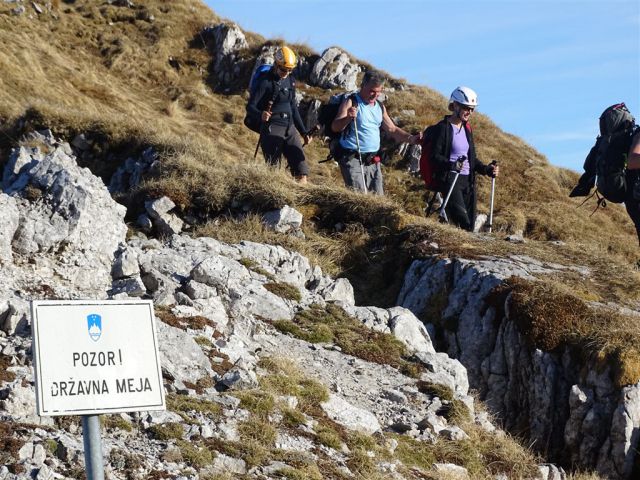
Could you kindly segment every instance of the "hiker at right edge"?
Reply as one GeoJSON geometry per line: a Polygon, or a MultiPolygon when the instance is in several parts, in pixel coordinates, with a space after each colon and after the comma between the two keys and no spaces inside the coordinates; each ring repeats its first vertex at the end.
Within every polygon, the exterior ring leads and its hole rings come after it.
{"type": "Polygon", "coordinates": [[[449,222],[467,231],[473,231],[476,215],[476,202],[475,173],[497,178],[500,168],[495,164],[486,165],[477,159],[471,127],[469,123],[470,118],[478,104],[476,93],[468,87],[460,86],[453,91],[450,97],[448,108],[452,113],[437,124],[434,133],[432,143],[432,157],[445,192],[449,191],[455,179],[455,184],[445,210],[449,222]]]}
{"type": "Polygon", "coordinates": [[[614,203],[624,203],[627,212],[634,225],[640,243],[640,126],[636,125],[634,117],[623,102],[607,107],[599,118],[599,134],[594,145],[587,156],[583,165],[584,171],[577,184],[570,193],[570,197],[588,197],[587,200],[595,195],[597,199],[597,207],[606,205],[605,200],[614,203]],[[596,189],[592,195],[591,191],[595,185],[596,189]]]}
{"type": "Polygon", "coordinates": [[[634,224],[640,245],[640,128],[636,128],[632,139],[632,143],[627,158],[627,180],[629,187],[629,192],[625,201],[625,207],[634,224]]]}
{"type": "Polygon", "coordinates": [[[412,135],[395,125],[388,115],[385,106],[378,100],[386,80],[379,72],[369,71],[364,74],[360,89],[354,97],[355,102],[350,95],[340,106],[331,127],[334,132],[343,132],[339,141],[340,149],[336,157],[346,186],[358,191],[380,195],[384,194],[382,171],[380,165],[380,158],[378,154],[380,147],[380,127],[386,132],[397,142],[405,142],[417,145],[421,140],[421,134],[412,135]]]}

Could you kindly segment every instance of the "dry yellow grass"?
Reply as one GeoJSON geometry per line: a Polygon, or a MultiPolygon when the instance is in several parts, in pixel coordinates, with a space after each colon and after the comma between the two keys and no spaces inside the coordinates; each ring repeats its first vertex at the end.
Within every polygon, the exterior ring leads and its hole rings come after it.
{"type": "MultiPolygon", "coordinates": [[[[404,269],[413,258],[434,254],[471,257],[525,255],[547,262],[581,265],[589,270],[588,276],[571,271],[557,274],[552,281],[567,286],[572,294],[583,300],[614,301],[638,308],[640,275],[634,268],[639,252],[632,226],[621,206],[613,205],[590,216],[593,204],[578,208],[579,200],[566,197],[578,174],[551,166],[541,154],[515,136],[503,132],[487,117],[478,113],[473,121],[479,157],[485,161],[499,160],[502,173],[497,183],[494,241],[488,241],[422,217],[424,191],[420,180],[409,176],[395,157],[385,169],[387,198],[376,198],[344,190],[339,172],[333,163],[318,163],[327,153],[319,140],[305,148],[311,167],[311,184],[307,189],[294,183],[286,171],[267,168],[261,158],[253,159],[257,136],[242,126],[247,93],[217,94],[211,54],[204,46],[199,31],[222,20],[198,0],[144,0],[131,9],[85,0],[52,3],[52,10],[39,15],[11,16],[12,4],[0,3],[0,154],[4,158],[19,136],[30,129],[44,127],[69,140],[81,132],[100,140],[88,167],[106,179],[117,166],[104,163],[108,151],[134,153],[151,144],[161,154],[161,175],[146,180],[138,189],[120,199],[128,205],[128,218],[134,219],[147,196],[169,195],[181,211],[196,219],[195,234],[210,235],[228,241],[253,240],[279,244],[305,254],[328,273],[346,275],[356,287],[357,301],[384,306],[394,303],[404,269]],[[264,230],[259,217],[265,210],[289,204],[305,212],[305,241],[264,230]],[[529,243],[516,245],[500,240],[506,233],[523,232],[529,243]],[[440,246],[436,252],[429,245],[432,241],[440,246]]],[[[413,109],[417,115],[404,119],[402,126],[411,131],[439,121],[446,112],[446,99],[427,87],[409,85],[390,94],[386,104],[392,116],[401,109],[413,109]]],[[[637,378],[638,347],[629,343],[613,348],[622,366],[619,380],[637,378]]],[[[604,326],[611,339],[624,327],[636,337],[638,326],[618,317],[604,326]]],[[[249,60],[267,40],[248,31],[249,48],[239,56],[249,60]]],[[[307,96],[325,100],[329,93],[300,81],[300,91],[307,96]]],[[[479,211],[487,210],[489,181],[479,178],[479,211]]],[[[305,57],[318,55],[305,45],[293,45],[305,57]]]]}

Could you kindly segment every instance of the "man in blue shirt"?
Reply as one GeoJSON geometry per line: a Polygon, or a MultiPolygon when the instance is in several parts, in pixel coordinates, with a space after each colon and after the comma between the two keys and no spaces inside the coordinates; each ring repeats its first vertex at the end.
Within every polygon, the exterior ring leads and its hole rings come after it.
{"type": "Polygon", "coordinates": [[[395,125],[388,115],[384,106],[377,100],[382,91],[385,79],[379,72],[369,71],[364,74],[360,90],[355,94],[348,97],[340,106],[331,127],[334,132],[342,132],[339,143],[340,147],[337,157],[346,186],[366,193],[370,191],[379,195],[384,195],[382,172],[380,166],[380,158],[377,154],[380,148],[380,127],[396,141],[417,144],[421,142],[421,134],[412,135],[395,125]]]}

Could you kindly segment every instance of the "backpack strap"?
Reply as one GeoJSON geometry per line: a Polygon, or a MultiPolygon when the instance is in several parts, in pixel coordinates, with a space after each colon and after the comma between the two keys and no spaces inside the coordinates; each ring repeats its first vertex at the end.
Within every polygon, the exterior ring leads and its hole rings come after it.
{"type": "MultiPolygon", "coordinates": [[[[340,137],[341,139],[346,138],[347,134],[350,134],[352,130],[354,127],[354,122],[350,122],[347,127],[343,130],[340,137]]],[[[352,101],[352,106],[354,106],[358,109],[357,92],[355,92],[353,93],[347,97],[347,99],[352,101]]]]}

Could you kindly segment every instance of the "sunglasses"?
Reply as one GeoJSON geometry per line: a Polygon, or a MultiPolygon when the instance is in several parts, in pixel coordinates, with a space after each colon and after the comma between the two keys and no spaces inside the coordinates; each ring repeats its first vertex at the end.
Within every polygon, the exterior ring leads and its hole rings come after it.
{"type": "Polygon", "coordinates": [[[280,66],[277,66],[277,68],[280,72],[287,73],[291,73],[293,69],[280,66]]]}
{"type": "Polygon", "coordinates": [[[463,110],[473,112],[475,109],[475,107],[464,105],[460,105],[460,108],[463,110]]]}

